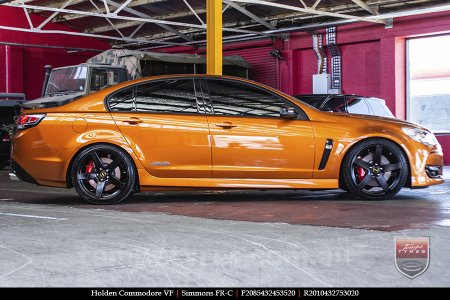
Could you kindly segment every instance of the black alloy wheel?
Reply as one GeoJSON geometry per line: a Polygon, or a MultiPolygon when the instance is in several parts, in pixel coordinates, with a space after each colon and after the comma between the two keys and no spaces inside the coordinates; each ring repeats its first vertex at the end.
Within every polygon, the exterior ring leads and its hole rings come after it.
{"type": "Polygon", "coordinates": [[[405,184],[409,173],[407,160],[402,150],[393,142],[383,139],[369,139],[360,143],[351,149],[343,160],[342,178],[346,186],[353,194],[362,199],[375,200],[387,199],[392,197],[398,193],[405,184]]]}
{"type": "Polygon", "coordinates": [[[85,149],[77,155],[72,167],[72,181],[75,188],[80,197],[89,202],[95,204],[113,204],[121,202],[131,194],[135,185],[136,173],[133,162],[123,150],[109,145],[95,145],[85,149]]]}

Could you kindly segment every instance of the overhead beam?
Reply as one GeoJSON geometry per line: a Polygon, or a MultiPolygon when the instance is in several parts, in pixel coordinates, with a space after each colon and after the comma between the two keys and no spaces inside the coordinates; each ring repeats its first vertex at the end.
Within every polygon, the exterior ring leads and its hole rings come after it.
{"type": "Polygon", "coordinates": [[[268,28],[272,30],[278,29],[276,27],[265,21],[251,12],[249,11],[245,8],[239,5],[238,4],[228,0],[223,0],[223,4],[224,3],[237,10],[243,14],[249,17],[255,21],[268,28]]]}
{"type": "MultiPolygon", "coordinates": [[[[127,8],[131,8],[149,4],[151,4],[163,2],[167,2],[170,0],[135,0],[130,2],[127,6],[127,8]]],[[[56,19],[55,22],[61,22],[78,19],[86,17],[88,17],[88,15],[71,14],[67,14],[69,15],[62,16],[56,19]]],[[[86,10],[86,12],[97,12],[97,10],[96,9],[92,9],[90,10],[86,10]]],[[[102,8],[100,12],[103,13],[107,13],[106,8],[102,8]]]]}
{"type": "MultiPolygon", "coordinates": [[[[56,8],[41,6],[22,4],[2,4],[7,6],[45,11],[60,12],[64,13],[86,15],[92,17],[98,17],[106,19],[114,19],[128,21],[136,21],[145,23],[162,24],[193,28],[205,29],[206,25],[193,24],[189,23],[177,22],[163,20],[159,20],[152,18],[142,18],[125,16],[121,16],[113,14],[106,14],[95,12],[89,12],[76,10],[56,8]]],[[[241,33],[245,33],[269,36],[277,36],[277,34],[266,34],[253,31],[239,29],[233,28],[225,28],[222,30],[229,32],[241,33]]]]}
{"type": "Polygon", "coordinates": [[[377,15],[379,14],[377,10],[374,8],[370,6],[365,2],[361,0],[352,0],[352,2],[356,4],[373,15],[377,15]]]}
{"type": "Polygon", "coordinates": [[[179,43],[168,42],[162,41],[149,40],[142,38],[137,38],[119,37],[102,35],[94,34],[79,32],[59,30],[42,30],[34,28],[30,29],[31,28],[25,28],[6,26],[0,26],[0,30],[8,30],[15,31],[36,33],[45,34],[55,34],[68,35],[89,37],[126,42],[132,42],[137,43],[146,44],[150,43],[151,44],[171,46],[178,46],[181,44],[179,43]]]}
{"type": "MultiPolygon", "coordinates": [[[[158,24],[159,26],[172,33],[182,38],[187,41],[193,41],[193,39],[189,37],[177,30],[170,26],[166,24],[158,24]]],[[[132,8],[127,7],[123,7],[123,10],[129,13],[142,18],[149,18],[151,17],[147,15],[132,8]]],[[[111,0],[107,0],[107,3],[113,6],[117,7],[121,7],[119,3],[116,2],[111,0]]],[[[120,29],[130,27],[130,26],[124,26],[126,27],[119,26],[123,24],[119,24],[115,27],[120,29]]],[[[111,30],[107,30],[106,27],[104,31],[98,31],[98,27],[97,30],[93,30],[93,32],[106,32],[111,30]]],[[[141,26],[137,24],[133,25],[132,26],[141,26]]],[[[143,24],[144,23],[139,22],[139,23],[143,24]]],[[[134,21],[129,21],[132,22],[136,22],[134,21]]],[[[135,32],[133,32],[134,36],[135,32]]]]}
{"type": "Polygon", "coordinates": [[[229,0],[235,2],[256,4],[279,8],[289,10],[306,13],[310,14],[326,16],[338,18],[349,19],[359,21],[375,23],[385,23],[384,21],[379,19],[362,17],[344,14],[338,13],[329,12],[306,7],[300,7],[272,2],[260,0],[229,0]]]}
{"type": "Polygon", "coordinates": [[[222,75],[223,54],[222,53],[222,0],[206,0],[207,16],[207,75],[222,75]]]}
{"type": "MultiPolygon", "coordinates": [[[[55,12],[52,14],[37,27],[40,29],[42,28],[55,17],[59,14],[59,12],[55,12]]],[[[64,8],[70,5],[70,3],[74,0],[68,0],[60,7],[63,8],[64,8]]]]}
{"type": "MultiPolygon", "coordinates": [[[[320,16],[316,15],[312,16],[307,14],[296,12],[291,12],[270,16],[261,17],[268,22],[275,20],[298,20],[309,19],[320,16]]],[[[331,11],[350,13],[361,11],[361,7],[354,4],[344,4],[332,8],[331,11]]],[[[168,32],[164,33],[158,33],[150,35],[140,36],[149,39],[163,40],[167,40],[176,38],[168,32]]],[[[190,28],[188,29],[180,29],[179,32],[186,34],[193,34],[200,33],[203,31],[195,28],[190,28]]],[[[371,5],[372,4],[395,4],[399,3],[395,0],[379,0],[377,1],[372,1],[371,5]]],[[[256,23],[249,19],[250,20],[245,21],[240,24],[239,28],[245,28],[255,26],[256,23]]],[[[231,27],[236,26],[236,22],[232,22],[228,23],[224,23],[223,28],[231,27]]]]}

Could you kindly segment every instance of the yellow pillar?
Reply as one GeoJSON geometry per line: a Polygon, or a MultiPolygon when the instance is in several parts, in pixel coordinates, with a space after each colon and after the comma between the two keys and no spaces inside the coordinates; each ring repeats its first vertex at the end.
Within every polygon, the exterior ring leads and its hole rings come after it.
{"type": "Polygon", "coordinates": [[[206,0],[207,16],[207,75],[222,75],[222,8],[222,0],[206,0]]]}

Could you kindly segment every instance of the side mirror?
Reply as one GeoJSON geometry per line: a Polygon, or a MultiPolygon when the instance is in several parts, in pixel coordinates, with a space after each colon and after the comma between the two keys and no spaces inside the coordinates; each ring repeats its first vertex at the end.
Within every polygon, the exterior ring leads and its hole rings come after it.
{"type": "Polygon", "coordinates": [[[280,110],[280,117],[288,119],[294,119],[298,117],[298,114],[293,107],[281,107],[280,110]]]}

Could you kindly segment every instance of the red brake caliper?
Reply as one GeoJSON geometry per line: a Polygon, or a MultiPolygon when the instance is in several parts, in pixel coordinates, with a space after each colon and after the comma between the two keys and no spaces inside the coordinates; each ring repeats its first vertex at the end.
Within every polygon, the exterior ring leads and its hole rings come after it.
{"type": "Polygon", "coordinates": [[[359,181],[361,181],[365,178],[366,174],[366,170],[365,169],[361,167],[357,167],[357,174],[356,174],[359,181]]]}
{"type": "Polygon", "coordinates": [[[93,169],[94,171],[95,166],[93,161],[91,161],[87,164],[86,169],[86,173],[92,173],[93,169]]]}

